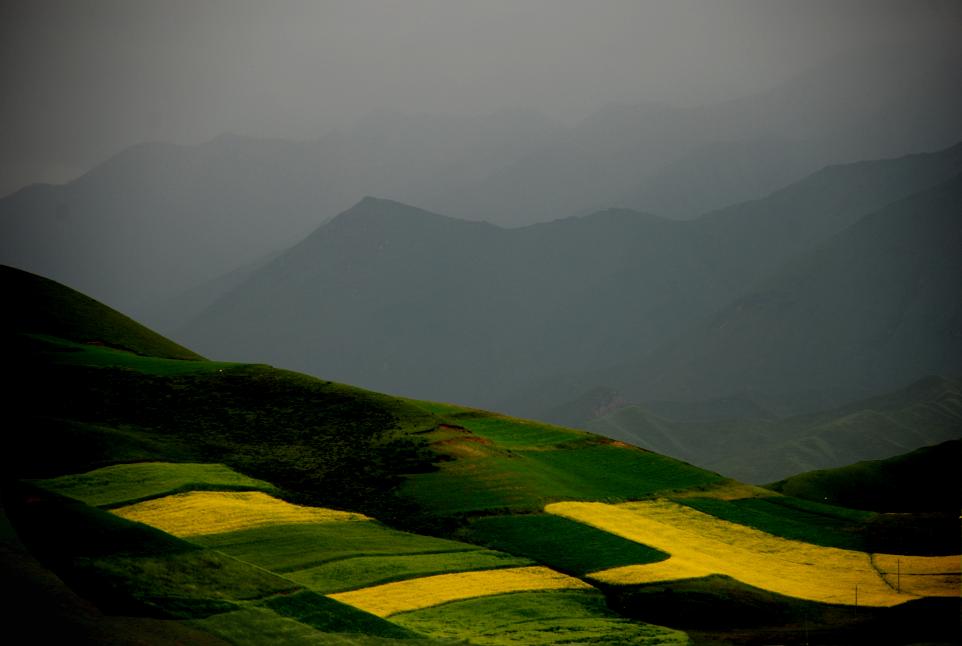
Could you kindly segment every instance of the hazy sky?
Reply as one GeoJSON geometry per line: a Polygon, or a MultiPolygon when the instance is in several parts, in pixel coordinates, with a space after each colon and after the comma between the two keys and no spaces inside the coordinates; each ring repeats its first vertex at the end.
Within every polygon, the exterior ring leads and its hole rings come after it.
{"type": "Polygon", "coordinates": [[[144,141],[201,142],[223,132],[311,139],[375,109],[436,113],[481,114],[504,108],[530,108],[569,123],[610,102],[648,100],[684,104],[714,101],[769,87],[797,72],[837,55],[873,47],[948,47],[962,32],[962,1],[727,0],[673,1],[569,0],[359,0],[302,2],[223,0],[0,0],[0,195],[31,181],[66,181],[128,145],[144,141]]]}

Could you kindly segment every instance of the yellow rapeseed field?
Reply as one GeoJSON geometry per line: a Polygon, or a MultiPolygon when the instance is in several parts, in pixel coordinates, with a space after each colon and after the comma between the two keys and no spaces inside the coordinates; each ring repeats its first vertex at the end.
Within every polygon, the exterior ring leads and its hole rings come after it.
{"type": "MultiPolygon", "coordinates": [[[[752,528],[725,521],[667,500],[617,504],[565,502],[548,505],[546,511],[588,524],[609,532],[668,552],[672,558],[661,563],[616,568],[591,574],[596,580],[627,584],[687,578],[715,573],[726,575],[753,586],[789,596],[829,603],[855,604],[856,585],[859,605],[891,606],[916,598],[904,585],[901,595],[878,574],[868,553],[814,545],[774,536],[752,528]]],[[[960,594],[957,583],[953,590],[942,586],[940,594],[960,594]]],[[[934,580],[929,587],[939,587],[934,580]]],[[[959,562],[955,556],[955,573],[959,562]]],[[[919,557],[891,557],[907,559],[919,557]]]]}
{"type": "Polygon", "coordinates": [[[880,554],[875,554],[872,559],[876,569],[880,571],[889,585],[907,593],[922,596],[959,596],[962,583],[962,557],[957,555],[932,557],[880,554]]]}
{"type": "Polygon", "coordinates": [[[513,592],[566,589],[592,589],[589,585],[580,580],[541,566],[522,567],[454,573],[431,576],[384,584],[347,592],[328,595],[334,599],[382,617],[458,600],[513,592]]]}
{"type": "Polygon", "coordinates": [[[194,491],[147,501],[115,509],[114,513],[127,519],[147,524],[177,536],[184,537],[220,533],[266,526],[286,524],[363,520],[371,520],[360,514],[339,511],[322,508],[295,505],[281,500],[262,492],[224,492],[194,491]]]}
{"type": "Polygon", "coordinates": [[[715,573],[706,568],[671,557],[664,561],[648,564],[640,564],[616,567],[596,572],[589,575],[592,579],[605,583],[620,585],[634,585],[707,576],[715,573]]]}

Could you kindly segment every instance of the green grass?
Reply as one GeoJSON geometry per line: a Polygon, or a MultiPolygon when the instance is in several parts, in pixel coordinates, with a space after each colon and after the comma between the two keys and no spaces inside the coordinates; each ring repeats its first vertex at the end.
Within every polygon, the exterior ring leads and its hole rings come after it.
{"type": "Polygon", "coordinates": [[[11,520],[24,542],[43,562],[68,562],[79,557],[141,556],[190,552],[197,551],[197,546],[148,526],[132,522],[82,502],[46,491],[28,484],[18,484],[4,490],[4,505],[11,520]]]}
{"type": "Polygon", "coordinates": [[[300,592],[290,595],[276,596],[266,600],[263,605],[281,615],[295,619],[322,632],[333,633],[358,633],[375,636],[399,639],[408,639],[420,637],[416,633],[379,617],[313,592],[300,592]]]}
{"type": "Polygon", "coordinates": [[[384,556],[364,556],[337,560],[301,570],[289,572],[286,576],[312,590],[326,594],[345,591],[400,580],[446,573],[531,565],[533,561],[529,559],[491,550],[474,550],[470,551],[423,554],[408,554],[384,556]]]}
{"type": "Polygon", "coordinates": [[[839,468],[806,472],[767,486],[771,489],[790,496],[854,508],[883,512],[957,512],[962,506],[962,441],[953,440],[883,460],[865,461],[839,468]]]}
{"type": "Polygon", "coordinates": [[[191,540],[199,545],[212,548],[240,559],[279,572],[301,570],[335,560],[363,556],[474,551],[481,548],[460,542],[413,534],[392,529],[376,522],[352,521],[346,522],[303,524],[251,529],[220,534],[193,537],[191,540]]]}
{"type": "Polygon", "coordinates": [[[8,433],[6,451],[0,453],[0,463],[5,474],[29,478],[45,478],[66,473],[78,473],[117,463],[164,460],[173,461],[194,461],[202,457],[196,447],[191,447],[187,440],[148,432],[143,429],[127,427],[121,428],[62,419],[38,417],[22,422],[30,426],[16,425],[22,432],[8,433]]]}
{"type": "Polygon", "coordinates": [[[446,405],[432,404],[425,408],[441,416],[451,424],[467,429],[479,436],[492,441],[499,446],[507,449],[550,447],[565,443],[590,440],[591,436],[584,432],[536,421],[520,419],[498,414],[446,405]]]}
{"type": "Polygon", "coordinates": [[[556,569],[579,576],[603,569],[625,565],[657,562],[668,558],[669,554],[562,517],[548,514],[534,514],[481,517],[473,520],[464,531],[468,539],[497,549],[528,557],[556,569]]]}
{"type": "Polygon", "coordinates": [[[263,607],[253,607],[217,615],[201,620],[192,621],[188,624],[218,636],[237,646],[264,646],[270,644],[282,644],[286,646],[384,646],[400,645],[407,646],[437,644],[431,641],[416,639],[397,639],[357,634],[344,633],[340,634],[321,632],[306,624],[263,607]]]}
{"type": "Polygon", "coordinates": [[[774,535],[824,546],[858,550],[868,549],[864,533],[868,523],[873,520],[876,514],[815,503],[785,496],[773,496],[728,501],[710,498],[693,498],[677,499],[680,503],[722,519],[756,528],[774,535]]]}
{"type": "Polygon", "coordinates": [[[299,588],[297,584],[264,570],[208,550],[198,550],[192,552],[151,556],[119,557],[115,556],[78,560],[71,570],[71,577],[83,580],[86,586],[96,588],[94,595],[115,602],[128,603],[132,600],[163,615],[181,618],[204,616],[236,609],[234,602],[260,599],[282,592],[291,592],[299,588]]]}
{"type": "MultiPolygon", "coordinates": [[[[220,370],[171,375],[156,375],[118,368],[48,364],[36,356],[22,368],[20,389],[12,398],[33,430],[43,431],[32,440],[31,452],[59,446],[63,439],[78,436],[78,429],[111,430],[91,433],[106,440],[106,436],[122,434],[132,439],[115,448],[107,441],[98,442],[98,451],[82,451],[75,457],[55,451],[63,469],[70,472],[86,471],[92,462],[99,466],[129,455],[140,440],[140,450],[157,445],[160,460],[219,463],[290,492],[300,502],[358,510],[387,517],[393,512],[402,519],[411,513],[392,496],[392,490],[401,480],[402,474],[427,470],[435,458],[416,432],[434,428],[438,419],[404,400],[265,366],[238,365],[220,370]],[[38,413],[59,423],[36,423],[38,413]]],[[[48,470],[29,470],[42,459],[42,453],[22,464],[10,460],[10,475],[22,477],[42,477],[52,475],[48,470]]]]}
{"type": "Polygon", "coordinates": [[[150,527],[129,521],[87,504],[24,483],[4,490],[4,505],[22,541],[36,557],[70,585],[105,609],[114,613],[166,617],[198,617],[233,609],[236,601],[255,599],[298,588],[297,584],[251,565],[199,547],[150,527]]]}
{"type": "Polygon", "coordinates": [[[163,376],[171,376],[201,372],[218,372],[241,364],[215,361],[179,359],[140,355],[130,351],[92,344],[79,343],[52,336],[31,334],[25,336],[29,337],[37,349],[45,353],[51,363],[67,365],[78,365],[98,367],[115,367],[126,368],[147,374],[163,376]]]}
{"type": "Polygon", "coordinates": [[[524,644],[528,645],[574,643],[607,644],[687,644],[689,640],[684,633],[661,627],[628,620],[618,616],[607,608],[604,598],[599,592],[549,592],[508,594],[450,603],[430,608],[394,615],[392,621],[423,634],[441,639],[468,640],[473,644],[486,645],[524,644]]]}
{"type": "Polygon", "coordinates": [[[0,325],[4,331],[51,335],[82,343],[94,342],[147,356],[192,360],[201,359],[199,355],[167,339],[118,312],[72,289],[48,279],[5,266],[0,266],[0,282],[6,303],[10,304],[0,325]]]}
{"type": "Polygon", "coordinates": [[[643,498],[657,493],[704,486],[723,480],[719,476],[673,459],[630,447],[598,444],[580,448],[500,452],[492,450],[482,457],[464,457],[442,463],[439,471],[410,476],[401,489],[401,493],[439,514],[453,514],[494,510],[539,511],[546,503],[562,500],[625,500],[643,498]]]}
{"type": "Polygon", "coordinates": [[[191,621],[190,625],[223,638],[229,643],[239,646],[262,646],[273,643],[295,646],[316,646],[320,644],[330,644],[335,645],[352,643],[332,640],[311,627],[292,619],[284,617],[266,608],[254,607],[216,615],[200,620],[191,621]]]}
{"type": "Polygon", "coordinates": [[[124,503],[130,503],[183,491],[196,490],[256,490],[272,492],[276,489],[267,482],[247,477],[223,465],[214,464],[145,462],[141,463],[114,465],[89,472],[36,481],[37,486],[77,499],[94,506],[114,506],[124,503]]]}

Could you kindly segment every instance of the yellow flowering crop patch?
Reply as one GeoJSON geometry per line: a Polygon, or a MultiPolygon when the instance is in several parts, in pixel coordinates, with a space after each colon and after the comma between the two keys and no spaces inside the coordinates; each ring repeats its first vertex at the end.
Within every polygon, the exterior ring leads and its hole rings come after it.
{"type": "Polygon", "coordinates": [[[715,573],[706,568],[673,557],[663,561],[650,564],[638,564],[611,568],[592,573],[589,578],[605,583],[617,585],[634,585],[707,576],[715,573]]]}
{"type": "Polygon", "coordinates": [[[220,492],[197,491],[173,495],[115,509],[114,513],[127,519],[147,524],[179,537],[186,537],[227,532],[252,528],[285,524],[363,520],[371,520],[360,514],[339,511],[322,508],[294,505],[261,492],[220,492]]]}
{"type": "Polygon", "coordinates": [[[873,557],[873,563],[889,585],[907,593],[922,596],[959,596],[962,583],[962,557],[957,555],[936,557],[877,554],[873,557]]]}
{"type": "Polygon", "coordinates": [[[532,566],[445,574],[389,583],[347,592],[329,595],[334,599],[382,617],[458,600],[513,592],[568,589],[591,589],[591,586],[578,579],[557,572],[546,567],[532,566]]]}
{"type": "MultiPolygon", "coordinates": [[[[548,505],[545,510],[662,550],[672,555],[669,560],[659,563],[611,569],[591,574],[597,580],[626,584],[678,579],[710,574],[723,574],[753,586],[789,596],[829,603],[854,604],[857,585],[859,605],[892,606],[917,597],[904,588],[901,595],[878,573],[868,553],[820,546],[774,536],[752,528],[725,521],[673,502],[661,500],[612,505],[601,503],[564,502],[548,505]]],[[[953,593],[958,596],[958,585],[953,593]]]]}

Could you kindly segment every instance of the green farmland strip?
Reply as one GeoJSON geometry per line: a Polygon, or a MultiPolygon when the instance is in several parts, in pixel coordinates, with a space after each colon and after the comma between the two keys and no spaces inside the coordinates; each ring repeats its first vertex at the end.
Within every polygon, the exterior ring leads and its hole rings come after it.
{"type": "Polygon", "coordinates": [[[661,551],[559,516],[547,514],[480,517],[472,521],[467,529],[470,540],[487,545],[493,548],[528,557],[556,569],[579,576],[595,571],[624,565],[650,563],[667,559],[669,555],[661,551]]]}
{"type": "Polygon", "coordinates": [[[771,534],[824,546],[858,550],[867,549],[863,535],[866,525],[876,514],[815,503],[785,496],[769,497],[739,499],[730,501],[707,498],[695,498],[679,499],[678,502],[722,519],[756,528],[771,534]]]}
{"type": "Polygon", "coordinates": [[[315,646],[321,644],[351,644],[349,641],[340,642],[326,639],[328,636],[300,622],[280,615],[266,608],[244,608],[244,609],[212,616],[205,619],[192,621],[190,625],[223,638],[229,642],[238,646],[261,646],[272,643],[294,646],[315,646]]]}
{"type": "Polygon", "coordinates": [[[621,618],[607,608],[604,597],[599,593],[587,591],[566,592],[515,593],[455,602],[392,616],[392,621],[423,634],[440,639],[469,640],[471,644],[490,645],[526,644],[531,645],[573,643],[596,644],[689,644],[687,636],[682,632],[621,618]]]}
{"type": "Polygon", "coordinates": [[[236,608],[232,602],[256,600],[276,594],[294,591],[299,587],[290,581],[251,565],[208,550],[198,550],[193,552],[152,556],[112,557],[78,560],[73,572],[89,584],[108,593],[108,602],[118,599],[134,600],[146,608],[157,609],[165,615],[180,618],[202,617],[236,608]]]}
{"type": "Polygon", "coordinates": [[[419,637],[416,633],[379,617],[313,592],[305,591],[289,595],[276,596],[266,600],[263,605],[283,616],[289,617],[325,633],[357,633],[382,637],[405,639],[419,637]]]}
{"type": "Polygon", "coordinates": [[[171,376],[196,373],[215,373],[241,364],[193,359],[175,359],[141,355],[126,351],[103,346],[78,343],[55,337],[40,335],[27,335],[42,344],[42,349],[51,363],[66,365],[77,365],[97,367],[113,367],[126,368],[147,374],[162,376],[171,376]]]}
{"type": "Polygon", "coordinates": [[[83,474],[69,475],[35,482],[41,487],[77,499],[94,506],[110,506],[137,501],[183,491],[203,489],[208,490],[258,490],[270,492],[276,488],[266,482],[247,477],[223,465],[214,464],[144,462],[109,466],[83,474]]]}
{"type": "Polygon", "coordinates": [[[630,500],[664,492],[708,485],[723,480],[718,475],[670,458],[630,447],[603,445],[553,450],[514,451],[509,454],[460,459],[443,463],[437,472],[411,475],[402,487],[402,493],[440,514],[446,514],[493,510],[538,511],[548,502],[563,500],[630,500]]]}
{"type": "Polygon", "coordinates": [[[400,639],[348,633],[332,633],[322,632],[306,624],[289,617],[284,616],[264,607],[251,607],[190,622],[190,625],[220,637],[237,646],[263,646],[273,644],[282,644],[286,646],[417,646],[437,643],[422,639],[400,639]]]}
{"type": "Polygon", "coordinates": [[[584,440],[590,437],[586,433],[538,422],[490,414],[475,416],[466,416],[457,418],[458,423],[479,436],[490,440],[500,447],[512,449],[525,448],[548,447],[567,442],[584,440]]]}
{"type": "Polygon", "coordinates": [[[414,401],[417,406],[444,419],[452,425],[464,428],[504,448],[527,448],[548,447],[563,443],[589,439],[590,435],[584,432],[536,421],[522,419],[454,405],[434,402],[414,401]]]}
{"type": "Polygon", "coordinates": [[[482,548],[454,541],[418,535],[391,529],[374,521],[366,522],[345,522],[287,525],[252,529],[213,535],[192,537],[194,543],[215,549],[247,562],[279,572],[301,570],[334,560],[367,555],[382,555],[469,551],[482,548]]]}
{"type": "Polygon", "coordinates": [[[312,590],[324,593],[340,592],[405,579],[454,572],[532,565],[532,560],[499,552],[479,549],[474,551],[382,556],[368,556],[337,560],[302,570],[290,572],[286,576],[312,590]]]}

